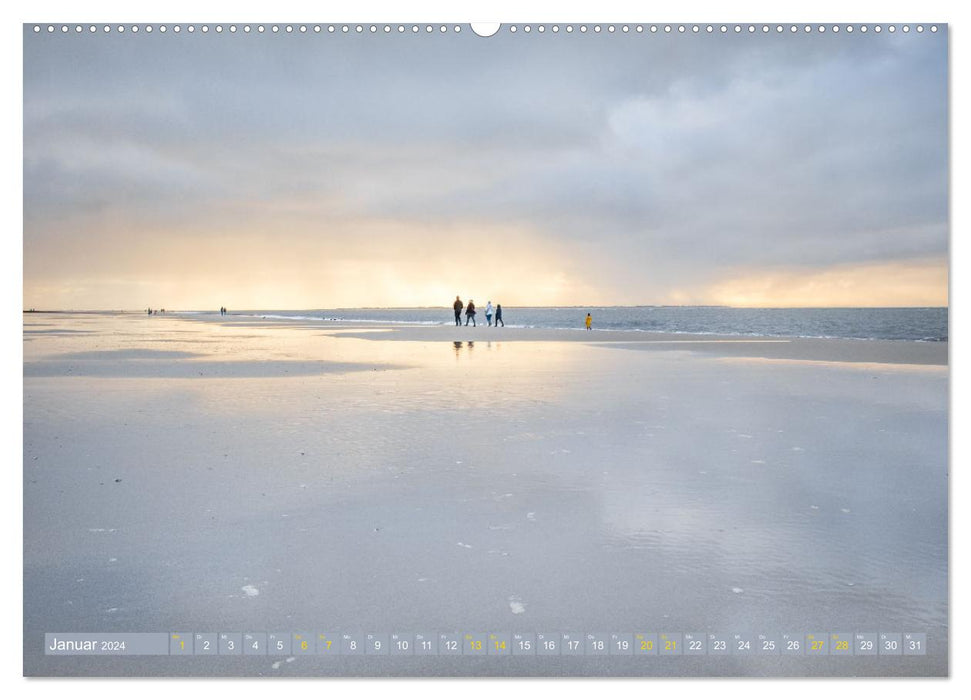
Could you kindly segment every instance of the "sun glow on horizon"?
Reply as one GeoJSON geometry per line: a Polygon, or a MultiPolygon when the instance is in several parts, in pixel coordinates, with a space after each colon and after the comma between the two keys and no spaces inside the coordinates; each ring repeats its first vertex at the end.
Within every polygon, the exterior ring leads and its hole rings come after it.
{"type": "Polygon", "coordinates": [[[488,300],[508,306],[701,306],[706,305],[750,308],[903,307],[948,307],[948,266],[944,260],[836,266],[822,270],[749,270],[694,293],[684,288],[636,295],[603,283],[599,288],[545,260],[532,259],[506,264],[500,274],[481,266],[449,272],[437,261],[398,262],[332,259],[312,266],[288,269],[248,267],[231,272],[196,269],[179,273],[85,279],[70,283],[24,283],[24,308],[51,310],[101,310],[153,308],[205,310],[225,305],[232,309],[285,310],[328,308],[447,308],[456,295],[483,306],[488,300]]]}
{"type": "Polygon", "coordinates": [[[753,271],[711,286],[706,291],[705,297],[713,304],[737,307],[816,307],[948,307],[948,267],[946,259],[927,260],[832,266],[826,269],[753,271]]]}

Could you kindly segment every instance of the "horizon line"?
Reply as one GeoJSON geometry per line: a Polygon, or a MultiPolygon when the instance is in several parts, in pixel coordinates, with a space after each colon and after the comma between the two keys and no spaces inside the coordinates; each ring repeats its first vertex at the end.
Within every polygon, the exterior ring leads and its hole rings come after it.
{"type": "MultiPolygon", "coordinates": [[[[663,308],[710,308],[733,309],[774,310],[882,309],[949,309],[949,304],[936,306],[916,305],[868,306],[864,305],[800,306],[739,306],[715,304],[650,304],[618,305],[604,304],[602,305],[543,305],[538,306],[518,305],[506,305],[510,309],[614,309],[663,308]]],[[[435,310],[452,311],[452,306],[336,306],[338,307],[237,309],[229,313],[255,312],[294,311],[365,310],[397,311],[406,310],[435,310]]],[[[43,309],[33,308],[24,308],[22,313],[143,313],[150,307],[136,309],[130,308],[43,309]]],[[[180,308],[167,309],[165,313],[219,313],[219,308],[180,308]]]]}

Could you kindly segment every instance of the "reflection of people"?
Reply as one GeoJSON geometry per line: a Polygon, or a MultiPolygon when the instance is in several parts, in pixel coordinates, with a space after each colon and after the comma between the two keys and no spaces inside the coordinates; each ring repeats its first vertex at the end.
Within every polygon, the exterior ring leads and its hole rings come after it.
{"type": "Polygon", "coordinates": [[[501,304],[497,304],[495,311],[495,324],[497,328],[501,322],[504,328],[504,323],[502,319],[502,309],[501,304]]]}
{"type": "Polygon", "coordinates": [[[461,325],[461,315],[463,307],[463,303],[457,294],[453,307],[455,316],[455,325],[457,326],[461,325]]]}
{"type": "Polygon", "coordinates": [[[490,327],[492,326],[492,322],[493,308],[490,299],[487,303],[485,310],[485,315],[487,322],[490,327]]]}
{"type": "Polygon", "coordinates": [[[475,307],[473,301],[471,298],[466,307],[466,321],[465,325],[467,326],[470,320],[475,328],[476,325],[475,320],[475,307]]]}
{"type": "Polygon", "coordinates": [[[592,317],[590,313],[588,313],[585,320],[585,325],[587,330],[591,330],[592,324],[592,317]]]}

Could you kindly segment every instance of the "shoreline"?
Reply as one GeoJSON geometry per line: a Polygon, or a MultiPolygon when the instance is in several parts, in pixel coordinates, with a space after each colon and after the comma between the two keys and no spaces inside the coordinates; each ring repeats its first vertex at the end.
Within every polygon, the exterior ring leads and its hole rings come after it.
{"type": "MultiPolygon", "coordinates": [[[[573,326],[543,326],[509,323],[501,328],[481,323],[471,327],[472,333],[479,327],[496,334],[510,331],[535,334],[556,333],[550,340],[579,340],[560,334],[577,333],[586,342],[750,342],[849,341],[891,343],[911,343],[947,346],[950,338],[884,338],[875,336],[793,335],[766,333],[742,333],[687,330],[655,330],[647,328],[623,328],[595,327],[588,330],[580,324],[573,326]]],[[[356,318],[330,318],[323,316],[284,316],[272,309],[265,311],[236,311],[223,315],[216,311],[175,310],[149,316],[153,318],[175,318],[193,321],[263,325],[276,327],[303,328],[370,332],[374,330],[432,332],[471,330],[466,324],[456,325],[448,321],[436,321],[356,318]]],[[[45,315],[68,316],[147,317],[143,310],[45,310],[27,309],[22,312],[25,318],[45,315]]],[[[825,310],[812,308],[769,307],[762,309],[743,307],[652,307],[632,306],[611,308],[720,308],[744,310],[825,310]]],[[[329,309],[341,311],[423,311],[433,307],[373,307],[357,309],[329,309]]],[[[894,309],[948,309],[948,307],[872,307],[873,310],[894,309]]],[[[946,353],[938,353],[937,359],[918,364],[947,364],[946,353]]],[[[413,340],[413,333],[406,337],[396,335],[388,340],[413,340]]],[[[503,340],[527,339],[534,340],[547,338],[515,338],[503,336],[503,340]]],[[[561,308],[594,309],[599,307],[563,307],[561,308]]],[[[859,311],[872,309],[859,306],[859,311]]]]}
{"type": "MultiPolygon", "coordinates": [[[[230,328],[294,330],[311,330],[332,337],[419,343],[437,342],[472,343],[534,342],[539,343],[576,342],[619,349],[657,352],[682,351],[717,357],[841,363],[933,366],[949,367],[949,341],[937,341],[759,336],[679,333],[634,330],[580,329],[563,329],[508,326],[504,327],[413,324],[380,321],[360,322],[275,318],[235,315],[169,313],[153,316],[142,314],[103,312],[83,312],[76,314],[129,318],[134,322],[177,322],[215,324],[230,328]]],[[[42,318],[44,312],[33,312],[32,318],[42,318]]],[[[56,312],[60,319],[73,312],[56,312]]]]}
{"type": "MultiPolygon", "coordinates": [[[[271,310],[236,310],[223,315],[217,311],[171,310],[157,315],[211,321],[241,320],[266,321],[299,324],[336,324],[359,328],[376,326],[432,328],[457,327],[450,321],[401,320],[370,318],[351,318],[299,315],[280,315],[284,313],[317,313],[318,310],[271,310]]],[[[595,333],[644,334],[657,337],[772,339],[846,340],[879,340],[927,343],[948,343],[949,337],[899,338],[885,338],[877,336],[807,335],[777,333],[742,333],[688,330],[658,330],[637,327],[625,328],[598,327],[595,321],[593,329],[585,329],[582,323],[575,325],[551,326],[509,323],[503,327],[520,330],[579,331],[590,330],[595,333]]],[[[727,307],[691,306],[681,307],[616,306],[612,307],[549,307],[554,309],[601,310],[608,309],[724,309],[739,311],[833,311],[942,310],[949,311],[949,307],[727,307]]],[[[46,310],[26,309],[22,315],[37,314],[96,316],[146,316],[144,310],[46,310]]],[[[354,309],[323,309],[319,311],[441,311],[444,319],[450,310],[436,307],[363,307],[354,309]]],[[[491,327],[483,321],[478,327],[491,327]]]]}
{"type": "Polygon", "coordinates": [[[436,325],[383,322],[356,322],[252,317],[248,316],[218,317],[174,315],[161,317],[205,323],[220,323],[228,326],[322,330],[334,337],[415,342],[579,342],[623,349],[666,351],[689,351],[722,357],[833,362],[949,366],[949,341],[933,341],[733,335],[725,334],[676,333],[633,330],[596,330],[522,327],[507,327],[436,325]]]}

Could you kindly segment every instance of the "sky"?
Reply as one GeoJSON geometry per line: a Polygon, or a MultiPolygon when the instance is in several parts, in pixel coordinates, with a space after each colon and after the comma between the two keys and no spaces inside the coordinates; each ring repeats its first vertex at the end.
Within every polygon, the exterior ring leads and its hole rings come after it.
{"type": "Polygon", "coordinates": [[[670,34],[502,30],[488,39],[469,32],[397,33],[298,33],[36,33],[24,30],[24,308],[302,309],[365,306],[447,306],[455,296],[500,299],[504,305],[715,304],[742,306],[943,306],[948,304],[948,33],[788,32],[670,34]]]}

